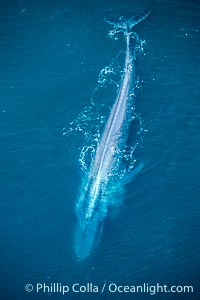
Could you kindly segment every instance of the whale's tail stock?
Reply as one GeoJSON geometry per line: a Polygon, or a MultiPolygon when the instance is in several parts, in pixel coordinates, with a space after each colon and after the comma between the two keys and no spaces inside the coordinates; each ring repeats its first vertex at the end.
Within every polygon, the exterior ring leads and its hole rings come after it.
{"type": "Polygon", "coordinates": [[[107,18],[103,19],[109,24],[123,31],[130,32],[132,31],[133,27],[145,19],[151,12],[149,9],[141,14],[133,17],[126,17],[122,16],[118,18],[107,18]]]}

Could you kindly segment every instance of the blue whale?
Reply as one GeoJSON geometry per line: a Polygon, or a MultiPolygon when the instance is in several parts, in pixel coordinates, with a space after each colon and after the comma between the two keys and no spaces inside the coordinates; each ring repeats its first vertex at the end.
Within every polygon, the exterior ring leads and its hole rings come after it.
{"type": "Polygon", "coordinates": [[[79,260],[83,260],[89,256],[92,250],[97,243],[101,235],[105,218],[108,214],[109,206],[113,205],[119,200],[115,196],[117,191],[119,194],[123,188],[122,183],[118,181],[116,175],[121,165],[122,158],[118,153],[123,150],[126,144],[131,116],[132,95],[134,94],[134,86],[136,79],[135,65],[134,64],[135,56],[131,52],[131,40],[139,39],[137,34],[132,31],[133,27],[148,16],[150,12],[147,12],[136,18],[129,18],[121,17],[117,20],[105,20],[111,25],[123,32],[125,37],[126,45],[125,61],[123,75],[116,99],[112,108],[101,138],[96,150],[95,156],[91,163],[87,177],[83,179],[79,198],[76,204],[76,215],[75,244],[75,253],[79,260]]]}

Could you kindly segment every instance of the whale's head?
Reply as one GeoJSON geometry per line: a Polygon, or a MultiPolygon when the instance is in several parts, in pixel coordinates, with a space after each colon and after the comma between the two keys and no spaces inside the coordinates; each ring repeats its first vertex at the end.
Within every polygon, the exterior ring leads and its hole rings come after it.
{"type": "Polygon", "coordinates": [[[106,198],[104,194],[102,186],[95,186],[93,184],[89,185],[86,185],[82,190],[78,201],[76,207],[76,216],[77,222],[76,220],[75,239],[75,253],[79,260],[83,260],[89,256],[92,250],[97,244],[100,239],[103,227],[104,220],[107,214],[107,203],[106,198]]]}
{"type": "Polygon", "coordinates": [[[81,261],[86,259],[97,245],[100,239],[103,227],[104,220],[103,218],[99,218],[98,215],[97,216],[89,219],[85,219],[85,223],[78,220],[77,221],[75,232],[75,251],[77,258],[81,261]]]}

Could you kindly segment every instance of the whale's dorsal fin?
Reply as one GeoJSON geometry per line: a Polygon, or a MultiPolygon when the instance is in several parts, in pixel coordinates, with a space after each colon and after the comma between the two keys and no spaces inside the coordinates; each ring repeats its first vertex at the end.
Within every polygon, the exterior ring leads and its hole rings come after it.
{"type": "Polygon", "coordinates": [[[122,30],[129,32],[133,29],[132,28],[143,20],[149,15],[151,11],[149,10],[148,10],[137,16],[133,17],[126,17],[122,16],[118,18],[105,18],[105,22],[106,22],[111,25],[122,30]]]}

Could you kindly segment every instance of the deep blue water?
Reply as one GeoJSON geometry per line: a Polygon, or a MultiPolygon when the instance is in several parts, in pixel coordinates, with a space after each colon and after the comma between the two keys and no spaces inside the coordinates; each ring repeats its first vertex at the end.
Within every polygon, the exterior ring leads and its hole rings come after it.
{"type": "MultiPolygon", "coordinates": [[[[199,170],[200,160],[200,100],[199,96],[200,40],[200,1],[141,0],[83,1],[26,1],[0,1],[0,55],[1,75],[0,86],[1,141],[0,149],[1,171],[0,175],[1,189],[0,217],[1,231],[0,254],[0,295],[1,300],[14,299],[129,299],[200,299],[199,285],[200,281],[200,174],[199,170]],[[63,135],[63,130],[90,104],[92,94],[97,84],[100,70],[109,64],[124,46],[124,41],[121,35],[117,41],[108,38],[108,26],[103,20],[106,16],[131,15],[147,7],[152,9],[151,15],[135,29],[146,42],[145,53],[137,59],[137,68],[141,86],[137,95],[136,108],[143,121],[144,132],[142,145],[137,152],[137,158],[146,165],[134,181],[126,187],[123,204],[117,217],[106,220],[101,240],[88,259],[82,262],[77,261],[74,251],[75,206],[82,177],[79,160],[80,153],[85,141],[81,134],[63,135]],[[101,284],[105,281],[125,284],[151,284],[194,285],[195,294],[160,294],[153,296],[145,294],[76,294],[70,293],[65,295],[28,293],[23,289],[26,283],[48,282],[71,283],[77,282],[101,284]]],[[[102,114],[107,116],[114,100],[108,87],[99,90],[95,97],[95,101],[102,109],[102,114]]],[[[94,117],[85,127],[86,131],[98,124],[94,117]]]]}

